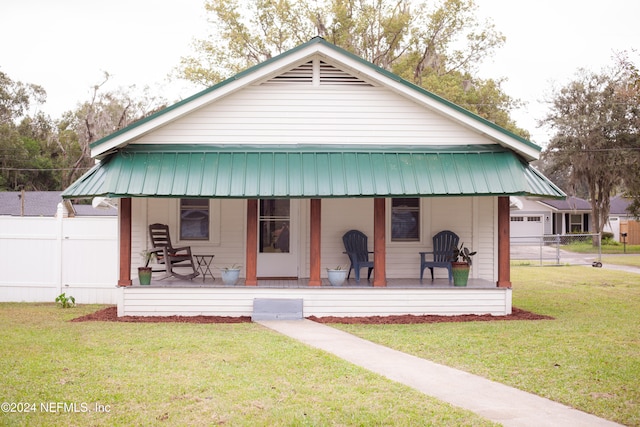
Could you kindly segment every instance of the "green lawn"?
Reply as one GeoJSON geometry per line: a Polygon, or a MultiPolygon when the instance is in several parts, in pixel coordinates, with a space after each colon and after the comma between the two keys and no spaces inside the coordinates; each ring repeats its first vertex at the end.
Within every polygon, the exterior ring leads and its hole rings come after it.
{"type": "MultiPolygon", "coordinates": [[[[640,254],[640,245],[624,245],[618,242],[613,241],[611,242],[603,242],[601,249],[601,254],[640,254]]],[[[565,245],[561,245],[562,249],[572,252],[583,253],[591,253],[598,254],[598,248],[593,246],[589,240],[588,242],[576,242],[565,245]]]]}
{"type": "Polygon", "coordinates": [[[0,425],[57,426],[102,426],[125,425],[146,426],[223,425],[234,426],[413,425],[476,426],[495,425],[477,416],[428,397],[408,387],[392,382],[321,351],[316,350],[255,324],[169,324],[89,322],[72,324],[69,319],[97,310],[99,306],[82,306],[71,309],[60,309],[51,304],[0,304],[0,354],[1,402],[14,403],[13,409],[32,412],[12,413],[0,412],[0,425]]]}
{"type": "MultiPolygon", "coordinates": [[[[445,425],[491,425],[486,420],[438,401],[254,324],[150,324],[90,322],[73,324],[67,320],[94,311],[98,306],[84,306],[62,310],[51,304],[0,304],[0,369],[2,402],[36,403],[35,413],[0,413],[0,425],[216,425],[445,425]],[[63,404],[76,403],[78,412],[65,412],[63,404]],[[46,413],[40,405],[52,404],[59,413],[46,413]],[[96,404],[107,406],[110,412],[95,412],[96,404]]],[[[512,267],[514,307],[554,316],[555,320],[482,322],[411,325],[340,325],[336,327],[400,350],[484,376],[624,424],[640,427],[640,275],[581,266],[549,268],[512,267]]]]}
{"type": "Polygon", "coordinates": [[[640,267],[640,255],[607,255],[602,257],[602,262],[610,264],[623,265],[635,267],[640,267]]]}
{"type": "Polygon", "coordinates": [[[626,425],[640,426],[640,299],[640,275],[582,266],[552,268],[532,267],[512,267],[513,306],[541,314],[553,316],[556,320],[497,322],[449,323],[414,325],[341,325],[337,327],[373,341],[428,359],[487,377],[626,425]]]}

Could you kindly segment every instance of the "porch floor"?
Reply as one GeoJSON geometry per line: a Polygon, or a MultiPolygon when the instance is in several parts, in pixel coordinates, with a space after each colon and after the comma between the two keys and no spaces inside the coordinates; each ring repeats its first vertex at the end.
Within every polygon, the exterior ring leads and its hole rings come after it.
{"type": "MultiPolygon", "coordinates": [[[[446,279],[437,279],[433,280],[425,278],[421,281],[416,278],[395,278],[387,280],[387,289],[414,289],[418,288],[427,289],[482,289],[497,288],[496,283],[487,280],[470,278],[466,287],[455,286],[446,279]]],[[[373,280],[361,279],[359,283],[352,278],[348,280],[341,286],[335,287],[330,284],[327,278],[322,278],[320,286],[309,286],[309,278],[301,278],[297,279],[258,279],[258,288],[279,288],[286,289],[309,288],[327,288],[336,289],[340,288],[351,289],[373,288],[373,280]]],[[[241,278],[235,286],[225,286],[220,278],[212,279],[208,276],[204,281],[201,275],[191,280],[185,280],[174,278],[161,279],[159,275],[153,278],[150,285],[141,286],[137,279],[133,279],[133,287],[148,288],[176,287],[195,288],[203,287],[210,288],[245,288],[245,281],[241,278]]]]}

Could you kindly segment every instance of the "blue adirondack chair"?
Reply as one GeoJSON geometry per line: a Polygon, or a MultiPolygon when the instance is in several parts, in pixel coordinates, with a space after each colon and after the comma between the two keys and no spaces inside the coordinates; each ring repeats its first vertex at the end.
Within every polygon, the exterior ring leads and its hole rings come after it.
{"type": "Polygon", "coordinates": [[[434,281],[434,268],[444,268],[448,269],[449,281],[452,281],[452,260],[453,250],[458,246],[459,238],[453,231],[445,230],[434,235],[433,240],[433,252],[420,252],[421,259],[420,274],[420,280],[422,280],[425,267],[431,270],[431,277],[434,281]],[[433,256],[433,260],[429,261],[426,259],[428,254],[433,256]]]}
{"type": "Polygon", "coordinates": [[[360,231],[356,230],[351,230],[343,235],[343,241],[346,253],[349,257],[351,263],[347,279],[350,277],[352,268],[355,272],[355,278],[358,283],[360,279],[360,269],[364,267],[368,267],[368,274],[367,278],[370,279],[371,273],[374,267],[374,262],[369,260],[369,254],[372,254],[373,252],[368,251],[368,239],[366,235],[360,231]]]}

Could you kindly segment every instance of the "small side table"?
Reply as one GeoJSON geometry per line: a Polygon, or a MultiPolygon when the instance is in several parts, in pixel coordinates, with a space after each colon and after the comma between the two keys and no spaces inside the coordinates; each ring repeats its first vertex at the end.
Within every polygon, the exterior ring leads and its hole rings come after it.
{"type": "Polygon", "coordinates": [[[216,280],[211,270],[211,266],[213,259],[215,255],[209,254],[205,254],[199,255],[193,254],[197,264],[196,269],[202,274],[204,283],[205,279],[208,274],[213,280],[216,280]]]}

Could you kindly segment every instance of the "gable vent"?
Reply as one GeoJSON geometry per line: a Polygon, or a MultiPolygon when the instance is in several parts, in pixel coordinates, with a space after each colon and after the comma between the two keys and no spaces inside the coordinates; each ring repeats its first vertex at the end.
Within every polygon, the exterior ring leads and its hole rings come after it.
{"type": "Polygon", "coordinates": [[[372,85],[359,78],[322,61],[320,61],[320,85],[348,85],[371,86],[372,85]]]}
{"type": "Polygon", "coordinates": [[[262,85],[314,85],[314,74],[319,79],[317,84],[325,86],[328,85],[344,85],[373,86],[373,85],[334,66],[321,61],[316,66],[312,60],[291,70],[270,79],[262,83],[262,85]],[[318,67],[317,74],[314,69],[314,66],[318,67]]]}
{"type": "Polygon", "coordinates": [[[295,68],[289,71],[277,76],[262,84],[270,85],[268,84],[296,84],[311,85],[313,82],[313,65],[312,60],[295,68]]]}

